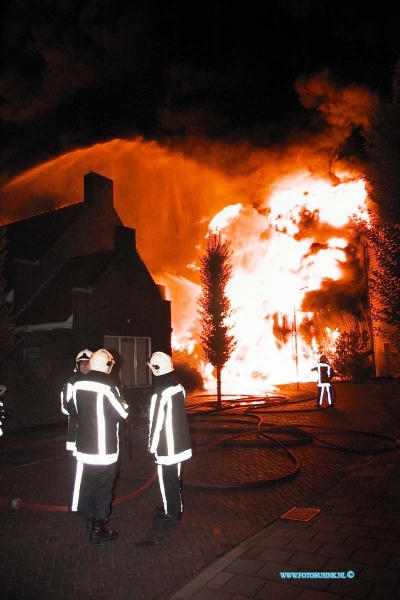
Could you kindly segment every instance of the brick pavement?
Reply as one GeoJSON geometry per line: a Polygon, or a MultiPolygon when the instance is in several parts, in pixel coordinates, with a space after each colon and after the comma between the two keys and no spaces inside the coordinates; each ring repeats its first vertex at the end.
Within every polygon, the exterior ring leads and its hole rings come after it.
{"type": "MultiPolygon", "coordinates": [[[[356,482],[371,496],[388,456],[398,452],[372,454],[372,461],[381,461],[375,474],[358,477],[356,464],[370,460],[368,452],[392,443],[398,432],[399,419],[395,401],[399,399],[399,382],[379,382],[366,385],[340,384],[336,409],[314,410],[312,400],[300,401],[312,397],[313,386],[304,386],[299,394],[292,388],[283,391],[300,402],[275,403],[266,410],[259,408],[221,415],[189,416],[193,438],[198,450],[185,468],[184,489],[185,511],[181,523],[161,524],[152,517],[153,507],[160,502],[157,483],[138,493],[154,474],[154,467],[146,451],[146,427],[137,428],[131,444],[131,460],[122,461],[111,525],[120,529],[120,539],[103,546],[89,546],[82,518],[51,510],[13,509],[6,503],[0,504],[1,541],[0,546],[0,586],[5,600],[99,599],[143,600],[179,598],[240,600],[245,597],[312,598],[329,588],[332,599],[347,596],[346,582],[308,581],[283,582],[270,572],[272,562],[300,570],[313,565],[318,568],[335,561],[363,563],[363,577],[353,581],[353,597],[378,599],[377,590],[398,584],[395,575],[385,583],[386,570],[397,572],[400,553],[393,540],[382,537],[397,532],[400,527],[391,502],[398,490],[385,491],[385,498],[368,500],[352,485],[356,482]],[[299,524],[280,520],[280,515],[314,496],[324,508],[317,520],[299,524]],[[243,430],[245,445],[231,439],[227,445],[204,449],[210,442],[243,430]],[[382,515],[368,514],[369,502],[382,503],[382,515]],[[340,502],[351,486],[355,496],[346,504],[340,502]],[[274,435],[285,447],[276,448],[265,435],[274,435]],[[254,570],[261,563],[256,575],[262,579],[260,588],[255,591],[254,570]],[[346,473],[342,489],[335,488],[343,479],[335,479],[342,471],[346,473]],[[260,434],[248,435],[248,429],[257,428],[262,420],[260,434]],[[296,460],[300,466],[299,472],[289,478],[296,460]],[[271,428],[278,425],[287,429],[270,434],[271,428]],[[278,551],[273,562],[267,554],[273,550],[278,551]],[[222,568],[218,560],[227,561],[229,570],[222,568]],[[285,591],[283,596],[273,595],[278,588],[285,591]],[[383,552],[385,563],[380,565],[378,555],[383,552]],[[346,592],[340,595],[338,586],[341,582],[346,592]],[[210,568],[218,571],[214,577],[209,578],[210,568]]],[[[32,442],[32,460],[23,466],[18,461],[18,447],[10,455],[4,450],[0,467],[1,499],[19,497],[25,502],[56,506],[64,505],[66,457],[63,449],[64,435],[59,435],[42,442],[32,442]]]]}
{"type": "Polygon", "coordinates": [[[307,522],[292,521],[280,519],[239,545],[174,594],[170,600],[243,600],[251,598],[262,600],[347,600],[351,598],[370,600],[390,600],[400,597],[400,458],[398,450],[368,457],[342,471],[339,476],[319,488],[301,502],[301,506],[319,508],[321,512],[307,522]],[[293,575],[287,579],[282,578],[282,573],[293,575]]]}

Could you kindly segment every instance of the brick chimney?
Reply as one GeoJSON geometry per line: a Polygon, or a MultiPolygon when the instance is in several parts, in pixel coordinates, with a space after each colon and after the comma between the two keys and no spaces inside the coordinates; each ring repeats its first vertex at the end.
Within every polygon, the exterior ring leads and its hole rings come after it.
{"type": "Polygon", "coordinates": [[[94,172],[90,172],[84,175],[84,202],[91,205],[96,204],[96,205],[111,208],[113,207],[113,180],[109,179],[94,172]]]}

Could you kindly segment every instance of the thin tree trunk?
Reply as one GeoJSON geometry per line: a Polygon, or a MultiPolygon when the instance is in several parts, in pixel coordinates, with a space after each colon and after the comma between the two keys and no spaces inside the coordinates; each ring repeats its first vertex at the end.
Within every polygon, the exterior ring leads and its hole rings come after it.
{"type": "Polygon", "coordinates": [[[217,407],[220,408],[222,403],[221,392],[221,366],[217,364],[217,407]]]}

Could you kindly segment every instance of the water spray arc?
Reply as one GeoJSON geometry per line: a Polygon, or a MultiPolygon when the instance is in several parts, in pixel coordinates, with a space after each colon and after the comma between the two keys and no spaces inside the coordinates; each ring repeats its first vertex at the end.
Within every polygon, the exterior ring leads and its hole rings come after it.
{"type": "MultiPolygon", "coordinates": [[[[196,298],[199,294],[198,257],[200,247],[204,247],[208,229],[218,228],[232,243],[233,278],[228,290],[235,313],[236,328],[232,333],[238,341],[238,347],[224,369],[224,385],[232,389],[268,391],[271,384],[289,382],[294,377],[289,365],[293,361],[290,334],[284,322],[290,320],[293,313],[293,299],[303,280],[308,282],[308,311],[315,313],[329,305],[330,315],[339,314],[343,303],[351,310],[359,301],[358,291],[348,286],[348,281],[356,279],[363,260],[350,231],[351,216],[365,211],[366,195],[365,186],[353,168],[338,164],[332,184],[333,164],[327,174],[318,169],[315,155],[306,142],[303,149],[304,165],[298,163],[299,148],[288,148],[284,160],[265,150],[255,150],[249,157],[243,148],[203,142],[198,148],[170,150],[156,143],[135,139],[111,141],[67,154],[23,174],[3,187],[6,197],[11,199],[8,218],[26,216],[29,205],[32,214],[80,202],[82,173],[93,171],[114,180],[115,206],[124,224],[137,230],[138,250],[156,282],[166,286],[168,299],[172,301],[173,346],[191,352],[198,341],[199,330],[196,321],[196,298]]],[[[298,380],[309,381],[309,369],[315,358],[318,337],[322,334],[315,319],[313,339],[302,339],[302,346],[309,345],[304,353],[297,340],[298,380]]],[[[296,331],[302,326],[296,314],[296,331]]]]}

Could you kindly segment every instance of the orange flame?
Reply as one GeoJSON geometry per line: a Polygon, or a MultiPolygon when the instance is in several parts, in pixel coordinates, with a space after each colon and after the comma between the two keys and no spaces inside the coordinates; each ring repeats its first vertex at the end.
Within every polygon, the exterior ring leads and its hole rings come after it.
{"type": "MultiPolygon", "coordinates": [[[[327,181],[302,172],[276,182],[260,211],[240,205],[226,207],[211,220],[210,228],[217,227],[231,242],[234,249],[233,258],[234,276],[228,286],[228,294],[235,309],[233,334],[241,342],[227,366],[231,380],[239,383],[258,380],[272,382],[291,382],[297,377],[302,381],[310,380],[310,369],[318,351],[318,341],[316,335],[307,346],[299,333],[302,321],[314,315],[301,312],[304,296],[318,290],[326,279],[350,283],[351,273],[346,268],[345,250],[352,241],[348,228],[354,215],[365,211],[366,191],[362,180],[351,181],[333,186],[327,181]],[[284,319],[291,331],[285,342],[274,334],[277,319],[280,327],[284,327],[284,319]],[[294,373],[293,352],[297,352],[298,374],[294,373]]],[[[334,343],[336,334],[330,331],[329,339],[325,341],[326,349],[334,343]]]]}
{"type": "MultiPolygon", "coordinates": [[[[125,225],[136,228],[138,249],[157,283],[166,285],[172,304],[173,346],[191,351],[198,345],[197,298],[200,292],[198,274],[198,257],[208,231],[217,228],[232,242],[234,275],[227,291],[235,311],[233,332],[238,342],[237,349],[223,372],[225,385],[234,389],[266,389],[270,384],[309,380],[311,366],[318,350],[317,336],[310,334],[306,341],[301,334],[302,323],[312,321],[312,312],[301,312],[303,300],[330,281],[349,286],[354,276],[354,261],[363,262],[357,247],[349,259],[349,245],[356,247],[349,228],[352,216],[365,211],[366,191],[356,169],[338,165],[335,174],[325,175],[321,157],[312,162],[313,150],[301,148],[301,155],[305,160],[299,160],[300,147],[294,145],[283,155],[238,145],[206,144],[173,150],[138,138],[131,140],[115,140],[69,153],[26,172],[3,187],[8,213],[3,215],[3,223],[81,201],[83,194],[83,175],[89,171],[94,171],[114,180],[114,205],[125,225]],[[295,371],[294,351],[297,355],[298,372],[295,371]],[[314,170],[302,165],[313,163],[314,170]]],[[[325,331],[326,344],[333,343],[335,332],[325,331]]],[[[212,376],[209,365],[204,371],[208,379],[212,376]]]]}

